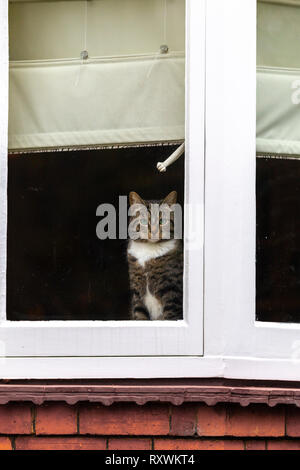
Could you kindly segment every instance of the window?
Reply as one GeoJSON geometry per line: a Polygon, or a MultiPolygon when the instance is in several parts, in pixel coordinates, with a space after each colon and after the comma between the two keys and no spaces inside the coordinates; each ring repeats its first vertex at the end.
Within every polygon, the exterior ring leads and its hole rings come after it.
{"type": "MultiPolygon", "coordinates": [[[[299,326],[288,312],[288,320],[274,313],[276,306],[276,296],[271,298],[274,306],[272,315],[267,317],[258,305],[263,286],[260,282],[261,267],[266,265],[260,256],[268,256],[265,248],[273,250],[274,246],[255,247],[266,230],[259,220],[266,210],[266,202],[256,187],[265,189],[264,182],[278,171],[285,182],[296,171],[293,167],[287,172],[281,168],[288,161],[262,158],[260,153],[269,153],[264,147],[261,151],[259,147],[264,137],[259,118],[262,101],[256,98],[256,83],[261,81],[261,66],[282,67],[276,63],[257,63],[257,49],[264,50],[268,45],[257,36],[261,8],[269,7],[258,5],[256,0],[188,0],[186,4],[186,91],[185,136],[186,145],[185,166],[185,223],[184,227],[185,255],[184,295],[185,309],[184,320],[159,322],[68,320],[36,321],[8,320],[5,313],[5,277],[2,273],[2,319],[0,332],[3,349],[0,371],[3,377],[71,378],[116,377],[221,377],[245,379],[282,380],[299,380],[299,326]],[[200,223],[197,228],[193,225],[197,219],[200,223]]],[[[7,122],[2,111],[1,135],[5,136],[1,149],[2,180],[1,213],[6,214],[6,175],[7,148],[6,144],[7,122]]],[[[6,259],[6,231],[3,223],[1,234],[2,259],[1,272],[5,273],[6,259]]],[[[281,139],[279,150],[271,149],[270,153],[290,154],[282,147],[288,139],[281,139]]],[[[279,194],[271,190],[270,196],[282,211],[279,194]]],[[[5,55],[1,60],[1,72],[6,76],[7,60],[5,55]]],[[[292,178],[288,189],[290,194],[298,188],[292,178]]],[[[7,28],[6,10],[3,6],[1,20],[7,28]]],[[[277,139],[275,129],[271,126],[274,133],[266,144],[272,144],[277,139]]],[[[1,100],[6,104],[7,92],[3,86],[1,100]]],[[[296,223],[291,233],[297,236],[296,223]]],[[[135,150],[130,150],[127,158],[132,157],[135,150]]],[[[295,166],[298,160],[287,159],[295,166]]],[[[285,277],[287,290],[291,285],[285,277]]]]}
{"type": "MultiPolygon", "coordinates": [[[[192,22],[192,8],[196,12],[204,7],[186,4],[185,0],[134,1],[113,1],[10,2],[10,83],[8,133],[8,190],[7,259],[2,262],[6,267],[7,290],[3,289],[7,307],[2,310],[1,337],[4,357],[81,357],[203,355],[202,304],[199,300],[202,290],[203,226],[204,67],[198,67],[204,59],[203,51],[195,61],[191,55],[191,38],[200,36],[192,22]],[[129,303],[128,268],[126,258],[126,237],[101,243],[97,238],[98,210],[102,203],[119,203],[118,197],[127,195],[130,190],[143,190],[142,195],[149,199],[176,189],[181,202],[197,201],[196,208],[185,211],[184,233],[187,241],[190,237],[194,256],[190,259],[185,246],[184,317],[163,322],[155,318],[150,322],[133,321],[128,315],[129,303]],[[186,137],[186,159],[182,158],[160,175],[155,165],[170,156],[185,139],[185,127],[189,133],[186,137]],[[192,103],[185,95],[185,81],[198,92],[198,99],[192,103]],[[188,113],[197,113],[197,134],[185,116],[185,107],[188,113]],[[197,271],[197,283],[188,284],[189,271],[197,271]],[[201,179],[190,183],[193,167],[199,174],[201,179]],[[185,35],[185,7],[188,27],[185,35]],[[194,314],[190,307],[196,300],[194,314]]],[[[3,227],[2,240],[6,244],[6,228],[3,227]]],[[[7,159],[7,150],[3,150],[2,157],[7,159]]],[[[5,24],[7,18],[5,10],[2,16],[5,24]]]]}

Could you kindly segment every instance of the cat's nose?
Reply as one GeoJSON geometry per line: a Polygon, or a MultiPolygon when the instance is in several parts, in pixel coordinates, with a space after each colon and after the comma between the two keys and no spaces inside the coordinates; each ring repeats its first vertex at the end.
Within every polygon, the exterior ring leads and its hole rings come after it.
{"type": "Polygon", "coordinates": [[[159,231],[159,227],[155,225],[153,226],[154,225],[149,225],[149,231],[152,233],[157,233],[159,231]]]}

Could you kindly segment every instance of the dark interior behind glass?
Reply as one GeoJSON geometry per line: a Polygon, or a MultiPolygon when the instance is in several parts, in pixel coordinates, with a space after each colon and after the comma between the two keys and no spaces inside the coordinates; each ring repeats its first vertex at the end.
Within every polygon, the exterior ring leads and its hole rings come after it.
{"type": "Polygon", "coordinates": [[[158,173],[156,163],[168,157],[178,146],[167,146],[151,147],[23,154],[9,155],[7,283],[7,320],[128,320],[130,295],[126,254],[127,240],[99,240],[96,235],[96,225],[100,218],[95,216],[98,205],[102,203],[111,203],[118,209],[118,195],[128,195],[133,189],[146,199],[161,199],[173,190],[177,190],[180,204],[184,200],[184,157],[170,166],[165,174],[158,173]]]}
{"type": "Polygon", "coordinates": [[[256,320],[266,322],[300,322],[300,59],[299,52],[300,30],[300,2],[258,0],[257,5],[257,178],[256,186],[257,208],[256,295],[256,320]]]}

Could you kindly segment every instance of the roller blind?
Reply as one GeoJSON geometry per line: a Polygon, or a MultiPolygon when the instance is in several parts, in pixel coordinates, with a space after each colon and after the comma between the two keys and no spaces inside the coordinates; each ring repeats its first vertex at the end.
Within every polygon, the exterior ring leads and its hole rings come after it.
{"type": "Polygon", "coordinates": [[[62,1],[10,2],[10,92],[9,115],[9,149],[38,148],[180,140],[184,138],[185,84],[185,0],[68,0],[62,1]]]}

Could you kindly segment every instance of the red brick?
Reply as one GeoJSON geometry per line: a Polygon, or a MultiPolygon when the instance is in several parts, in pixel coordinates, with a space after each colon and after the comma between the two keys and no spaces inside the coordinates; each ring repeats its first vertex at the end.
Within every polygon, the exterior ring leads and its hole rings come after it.
{"type": "Polygon", "coordinates": [[[244,450],[244,443],[239,440],[220,440],[198,439],[185,439],[167,438],[163,439],[157,438],[154,441],[154,449],[157,450],[244,450]]]}
{"type": "Polygon", "coordinates": [[[272,440],[267,442],[267,449],[270,450],[300,450],[300,440],[272,440]]]}
{"type": "Polygon", "coordinates": [[[283,436],[285,432],[285,421],[284,408],[282,407],[271,408],[266,405],[250,405],[246,407],[242,407],[238,405],[233,405],[228,408],[226,427],[226,435],[233,436],[266,437],[264,436],[273,437],[283,436]]]}
{"type": "Polygon", "coordinates": [[[246,440],[245,443],[245,449],[248,450],[266,450],[266,442],[262,440],[246,440]]]}
{"type": "Polygon", "coordinates": [[[32,426],[32,422],[31,407],[29,404],[11,403],[13,404],[1,405],[0,408],[0,434],[31,434],[33,430],[32,426]]]}
{"type": "Polygon", "coordinates": [[[11,440],[7,437],[0,437],[0,451],[5,450],[12,450],[11,440]]]}
{"type": "Polygon", "coordinates": [[[300,409],[294,406],[290,406],[286,408],[286,433],[288,436],[295,437],[300,437],[300,409]]]}
{"type": "Polygon", "coordinates": [[[76,437],[37,437],[32,436],[28,437],[17,437],[15,442],[16,450],[106,450],[106,439],[102,438],[76,437]]]}
{"type": "Polygon", "coordinates": [[[198,421],[197,428],[197,432],[199,436],[209,436],[213,437],[216,436],[224,436],[226,433],[226,410],[225,405],[208,406],[204,404],[200,404],[198,408],[197,421],[198,421]]]}
{"type": "Polygon", "coordinates": [[[111,450],[151,450],[151,439],[141,438],[110,438],[108,442],[108,449],[111,450]]]}
{"type": "Polygon", "coordinates": [[[191,436],[195,434],[196,430],[197,408],[194,404],[186,404],[181,406],[175,406],[171,408],[171,419],[170,434],[178,436],[191,436]]]}
{"type": "Polygon", "coordinates": [[[80,410],[80,434],[117,435],[166,435],[169,431],[169,409],[167,405],[154,404],[142,406],[131,404],[118,404],[113,406],[90,405],[83,406],[80,410]]]}
{"type": "Polygon", "coordinates": [[[243,441],[238,439],[236,440],[225,440],[224,443],[224,450],[245,450],[245,446],[243,441]]]}
{"type": "Polygon", "coordinates": [[[54,435],[75,434],[77,431],[77,420],[76,407],[68,405],[64,403],[48,403],[42,406],[36,408],[36,434],[45,435],[54,435]]]}
{"type": "MultiPolygon", "coordinates": [[[[202,441],[195,439],[184,439],[168,438],[164,439],[156,438],[154,441],[154,449],[157,450],[198,450],[202,447],[200,447],[200,442],[202,441]]],[[[205,445],[203,440],[201,445],[205,445]]],[[[207,442],[213,442],[211,441],[204,441],[207,442]]]]}

